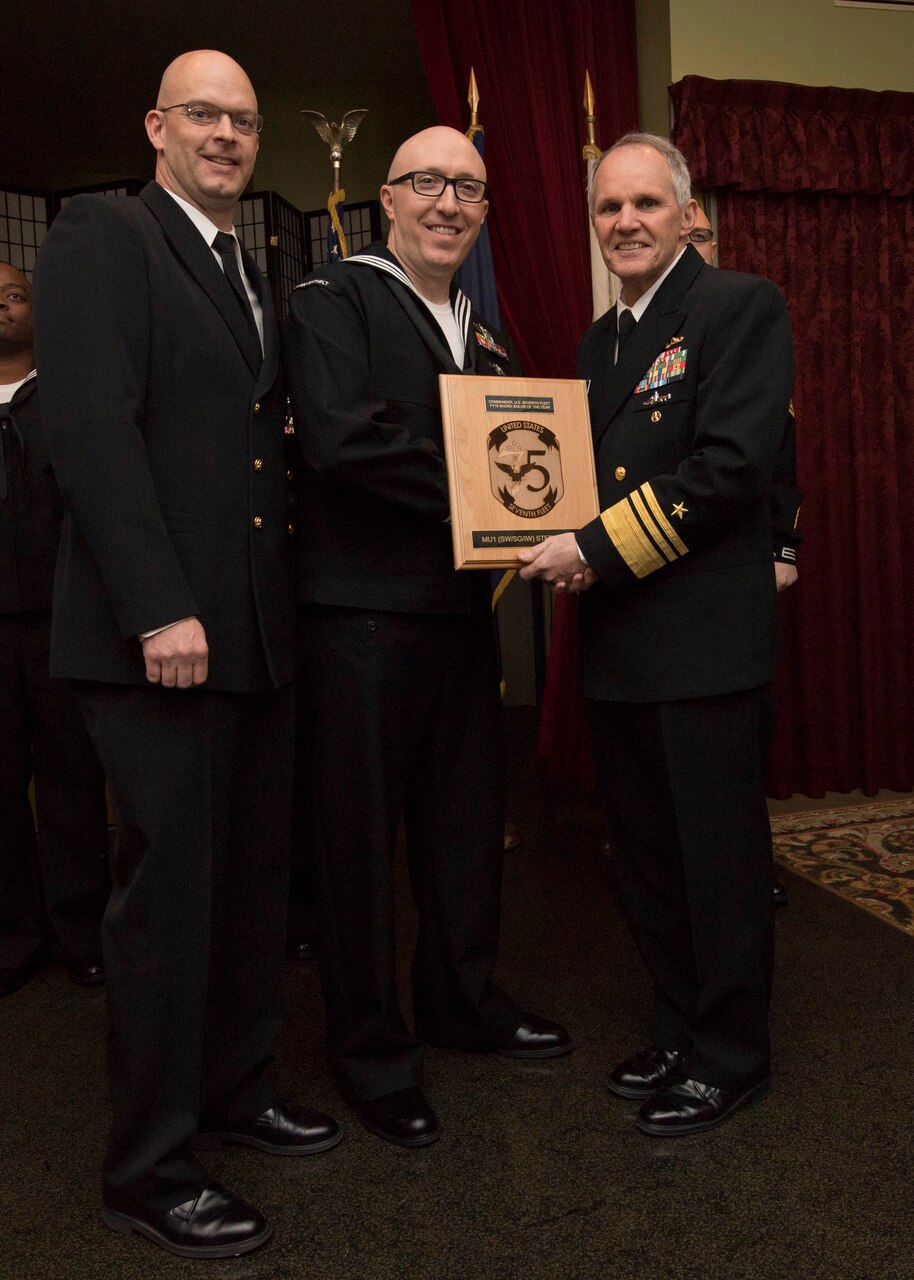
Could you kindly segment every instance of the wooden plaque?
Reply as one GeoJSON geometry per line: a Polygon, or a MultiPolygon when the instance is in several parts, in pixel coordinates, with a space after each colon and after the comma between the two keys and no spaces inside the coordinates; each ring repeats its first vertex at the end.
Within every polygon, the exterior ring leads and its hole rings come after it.
{"type": "Polygon", "coordinates": [[[518,550],[536,545],[550,535],[580,528],[599,514],[594,461],[585,381],[456,375],[439,375],[445,449],[448,472],[455,569],[514,567],[518,550]]]}

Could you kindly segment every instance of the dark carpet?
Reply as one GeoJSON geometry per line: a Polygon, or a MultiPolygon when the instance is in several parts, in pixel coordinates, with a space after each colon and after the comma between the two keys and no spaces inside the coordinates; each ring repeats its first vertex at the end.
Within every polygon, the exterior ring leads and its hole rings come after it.
{"type": "MultiPolygon", "coordinates": [[[[427,1057],[426,1088],[446,1131],[438,1145],[414,1153],[387,1146],[361,1129],[338,1099],[322,1063],[320,1003],[314,966],[289,967],[284,1037],[278,1067],[285,1095],[331,1110],[346,1123],[346,1140],[327,1155],[290,1161],[235,1148],[206,1157],[213,1174],[264,1209],[276,1232],[272,1244],[250,1258],[206,1263],[173,1259],[140,1239],[113,1235],[98,1217],[97,1173],[107,1120],[103,1067],[104,993],[75,988],[52,966],[0,1005],[0,1170],[3,1280],[143,1280],[211,1274],[217,1278],[362,1280],[912,1280],[912,1128],[907,1104],[914,1071],[914,940],[806,881],[787,875],[792,904],[778,918],[778,964],[773,1016],[775,1075],[771,1098],[708,1135],[670,1141],[647,1138],[632,1128],[633,1107],[610,1097],[603,1082],[608,1068],[643,1041],[647,984],[615,906],[596,811],[585,805],[547,804],[535,783],[530,719],[511,714],[514,816],[524,845],[507,859],[500,981],[532,1008],[567,1021],[579,1045],[570,1057],[535,1066],[433,1051],[427,1057]]],[[[413,925],[404,907],[405,941],[413,925]]]]}

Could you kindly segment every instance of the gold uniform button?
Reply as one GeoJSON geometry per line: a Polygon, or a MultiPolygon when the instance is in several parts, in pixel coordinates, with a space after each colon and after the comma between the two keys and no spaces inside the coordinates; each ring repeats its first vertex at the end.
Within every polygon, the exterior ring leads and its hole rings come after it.
{"type": "Polygon", "coordinates": [[[660,422],[662,418],[662,414],[659,410],[655,410],[651,415],[651,419],[652,423],[656,423],[660,422]]]}
{"type": "Polygon", "coordinates": [[[260,413],[261,406],[260,402],[256,402],[253,406],[253,412],[255,415],[260,413]]]}
{"type": "Polygon", "coordinates": [[[622,466],[617,466],[614,473],[616,481],[621,481],[625,479],[626,475],[626,469],[622,466]]]}
{"type": "Polygon", "coordinates": [[[263,461],[260,457],[253,459],[253,467],[256,473],[262,471],[263,467],[263,461]]]}
{"type": "Polygon", "coordinates": [[[294,525],[290,522],[288,525],[288,531],[290,535],[294,533],[294,525]]]}
{"type": "Polygon", "coordinates": [[[287,472],[287,480],[291,481],[294,477],[294,471],[290,468],[287,472]]]}
{"type": "Polygon", "coordinates": [[[259,515],[254,517],[253,522],[255,529],[261,529],[263,524],[263,518],[259,515]]]}

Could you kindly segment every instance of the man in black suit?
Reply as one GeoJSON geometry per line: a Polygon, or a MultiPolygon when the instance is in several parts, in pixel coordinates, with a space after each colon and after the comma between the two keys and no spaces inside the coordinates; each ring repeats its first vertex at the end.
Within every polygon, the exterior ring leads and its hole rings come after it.
{"type": "Polygon", "coordinates": [[[181,1256],[218,1257],[248,1252],[268,1240],[271,1230],[261,1214],[208,1177],[189,1147],[232,1142],[294,1156],[334,1146],[339,1131],[328,1117],[280,1104],[266,1073],[277,1035],[286,896],[293,737],[294,604],[277,332],[266,281],[233,235],[233,212],[253,169],[262,121],[245,71],[223,53],[197,50],[170,64],[145,126],[156,155],[156,178],[136,199],[74,198],[58,216],[41,252],[36,281],[36,335],[49,448],[67,508],[54,600],[51,669],[70,678],[111,787],[118,820],[115,884],[103,927],[109,998],[109,1052],[113,1123],[103,1177],[104,1220],[118,1232],[136,1231],[181,1256]]]}
{"type": "Polygon", "coordinates": [[[504,833],[499,692],[487,575],[454,572],[438,386],[438,374],[503,374],[510,362],[503,340],[490,333],[452,281],[478,235],[487,209],[485,169],[473,145],[454,129],[431,128],[406,141],[397,153],[380,196],[391,226],[389,241],[317,272],[292,293],[285,353],[290,396],[304,465],[297,521],[302,648],[299,694],[306,737],[300,745],[317,900],[317,949],[326,1006],[329,1055],[344,1092],[365,1127],[385,1140],[409,1148],[438,1139],[439,1123],[421,1090],[422,1043],[529,1059],[562,1054],[572,1047],[564,1028],[525,1012],[491,981],[497,949],[504,833]],[[420,929],[412,967],[414,1032],[407,1027],[397,1000],[392,858],[402,816],[420,929]]]}
{"type": "Polygon", "coordinates": [[[75,982],[88,986],[103,982],[100,927],[109,888],[107,861],[107,818],[104,777],[67,684],[48,673],[52,582],[64,508],[47,455],[33,351],[31,285],[13,265],[0,262],[0,727],[0,997],[20,988],[41,964],[47,944],[62,958],[75,982]],[[38,824],[38,841],[29,800],[29,782],[34,775],[38,824]]]}
{"type": "Polygon", "coordinates": [[[589,588],[580,603],[581,668],[598,773],[624,908],[655,986],[651,1045],[615,1067],[609,1087],[621,1097],[644,1100],[636,1123],[646,1132],[664,1137],[705,1131],[768,1092],[770,1065],[767,1015],[772,969],[772,869],[770,832],[762,776],[768,688],[775,652],[775,584],[772,572],[769,496],[790,396],[793,349],[786,305],[770,280],[708,268],[687,240],[696,212],[684,157],[662,137],[628,134],[603,156],[592,177],[591,214],[604,259],[623,282],[620,302],[585,333],[579,352],[579,375],[587,378],[602,514],[576,533],[557,535],[521,557],[524,577],[541,577],[559,591],[589,588]]]}

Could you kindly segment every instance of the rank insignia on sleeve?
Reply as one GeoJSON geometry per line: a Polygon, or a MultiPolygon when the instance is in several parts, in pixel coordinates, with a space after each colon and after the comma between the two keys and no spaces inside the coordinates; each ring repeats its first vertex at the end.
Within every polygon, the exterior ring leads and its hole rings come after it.
{"type": "Polygon", "coordinates": [[[646,392],[682,379],[686,370],[687,351],[678,346],[674,348],[668,348],[661,353],[653,363],[635,389],[635,394],[646,392]]]}
{"type": "Polygon", "coordinates": [[[684,515],[688,513],[688,510],[681,501],[680,503],[673,504],[672,512],[671,514],[681,520],[684,519],[684,515]]]}
{"type": "Polygon", "coordinates": [[[491,333],[483,326],[477,322],[474,322],[474,334],[476,342],[485,350],[504,359],[508,359],[508,353],[506,349],[498,344],[491,333]]]}

